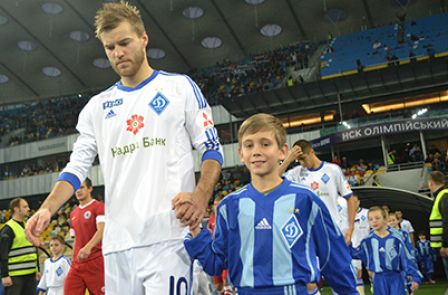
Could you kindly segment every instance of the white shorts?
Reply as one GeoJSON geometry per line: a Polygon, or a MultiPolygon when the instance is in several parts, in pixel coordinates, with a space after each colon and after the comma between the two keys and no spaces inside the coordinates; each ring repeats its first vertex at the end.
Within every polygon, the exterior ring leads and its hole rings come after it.
{"type": "Polygon", "coordinates": [[[362,270],[362,261],[357,259],[353,259],[352,262],[353,267],[357,270],[362,270]]]}
{"type": "Polygon", "coordinates": [[[166,241],[144,247],[131,249],[119,252],[109,254],[105,256],[105,286],[107,295],[120,295],[124,294],[141,295],[167,294],[180,295],[186,295],[190,293],[192,278],[192,262],[185,249],[183,244],[183,240],[173,240],[171,241],[166,241]]]}

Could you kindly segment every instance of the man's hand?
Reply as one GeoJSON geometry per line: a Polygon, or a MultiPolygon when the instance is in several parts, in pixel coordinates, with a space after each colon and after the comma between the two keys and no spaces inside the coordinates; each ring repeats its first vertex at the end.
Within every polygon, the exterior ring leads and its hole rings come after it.
{"type": "Polygon", "coordinates": [[[28,221],[26,224],[25,231],[27,239],[36,246],[42,246],[42,242],[39,239],[39,237],[42,233],[48,226],[50,222],[51,218],[51,212],[47,209],[39,209],[28,221]]]}
{"type": "Polygon", "coordinates": [[[346,243],[346,245],[350,245],[351,241],[351,237],[353,232],[353,227],[350,227],[346,229],[344,233],[344,239],[346,243]]]}
{"type": "Polygon", "coordinates": [[[196,191],[194,193],[190,193],[182,192],[176,195],[172,202],[172,207],[175,212],[177,218],[185,225],[190,226],[190,228],[194,228],[198,226],[201,222],[206,212],[207,204],[204,204],[205,196],[200,196],[200,192],[196,191]]]}
{"type": "Polygon", "coordinates": [[[88,258],[91,253],[91,251],[92,249],[86,245],[87,246],[85,246],[79,250],[77,257],[77,260],[80,262],[88,258]]]}
{"type": "Polygon", "coordinates": [[[36,272],[35,276],[35,280],[38,281],[40,281],[41,277],[41,273],[40,272],[36,272]]]}
{"type": "Polygon", "coordinates": [[[12,281],[11,277],[7,276],[9,277],[3,277],[2,279],[2,283],[4,287],[9,287],[13,285],[13,281],[12,281]]]}
{"type": "Polygon", "coordinates": [[[440,255],[443,257],[448,257],[448,248],[446,248],[442,247],[440,250],[440,255]]]}
{"type": "Polygon", "coordinates": [[[301,147],[297,146],[293,146],[288,153],[284,161],[288,163],[288,165],[292,163],[293,161],[297,160],[303,155],[303,151],[302,151],[301,147]]]}

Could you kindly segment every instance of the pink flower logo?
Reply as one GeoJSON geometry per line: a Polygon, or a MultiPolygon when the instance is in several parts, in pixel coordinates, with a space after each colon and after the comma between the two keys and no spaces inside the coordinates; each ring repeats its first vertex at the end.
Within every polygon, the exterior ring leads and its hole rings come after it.
{"type": "Polygon", "coordinates": [[[131,118],[126,121],[127,123],[127,131],[129,131],[136,135],[140,129],[144,127],[144,122],[143,124],[144,118],[145,117],[136,114],[134,115],[132,115],[131,118]]]}

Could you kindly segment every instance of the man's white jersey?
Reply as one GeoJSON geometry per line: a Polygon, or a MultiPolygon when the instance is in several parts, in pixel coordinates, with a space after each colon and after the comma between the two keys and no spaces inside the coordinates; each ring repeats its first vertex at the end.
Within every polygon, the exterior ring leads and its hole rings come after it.
{"type": "Polygon", "coordinates": [[[343,221],[338,209],[338,197],[348,198],[352,196],[352,191],[339,166],[323,161],[318,169],[311,170],[299,165],[290,170],[285,173],[285,177],[290,180],[310,187],[322,200],[328,208],[333,219],[338,225],[341,230],[343,230],[343,221]]]}
{"type": "Polygon", "coordinates": [[[337,209],[339,214],[341,218],[341,223],[340,228],[343,233],[348,227],[349,222],[348,219],[348,208],[347,201],[346,199],[342,197],[338,197],[337,200],[337,209]]]}
{"type": "Polygon", "coordinates": [[[352,235],[351,242],[352,240],[352,246],[355,248],[359,247],[360,244],[363,239],[369,235],[370,231],[370,227],[368,219],[368,209],[363,208],[359,208],[354,222],[354,229],[352,235]]]}
{"type": "Polygon", "coordinates": [[[184,238],[186,228],[176,218],[171,206],[172,199],[180,192],[193,192],[195,185],[194,163],[192,147],[199,151],[202,160],[213,159],[223,164],[222,150],[212,118],[211,109],[197,86],[188,76],[155,71],[150,77],[134,88],[123,86],[120,82],[92,98],[80,113],[77,128],[80,134],[74,146],[69,163],[60,175],[59,179],[69,181],[74,187],[84,180],[93,161],[98,153],[105,184],[105,231],[103,241],[103,254],[149,245],[167,240],[184,238]]]}
{"type": "Polygon", "coordinates": [[[70,269],[70,262],[65,256],[61,256],[56,260],[54,261],[50,258],[46,259],[44,265],[44,269],[43,274],[37,288],[40,290],[47,291],[46,295],[47,294],[54,295],[63,295],[63,288],[65,280],[70,269]]]}

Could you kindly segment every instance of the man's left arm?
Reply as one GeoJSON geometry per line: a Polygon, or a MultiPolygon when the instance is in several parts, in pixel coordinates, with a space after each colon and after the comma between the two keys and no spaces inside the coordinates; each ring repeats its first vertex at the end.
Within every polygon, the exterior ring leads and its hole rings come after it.
{"type": "Polygon", "coordinates": [[[184,224],[193,228],[199,225],[202,219],[205,214],[208,202],[213,193],[214,187],[218,180],[223,162],[223,153],[218,134],[213,121],[212,111],[205,98],[196,83],[188,77],[185,77],[185,97],[186,101],[185,108],[185,127],[189,137],[194,147],[200,153],[202,162],[201,167],[200,178],[194,192],[181,192],[172,199],[172,206],[175,211],[177,218],[184,224]]]}
{"type": "Polygon", "coordinates": [[[344,234],[344,238],[347,245],[351,244],[351,238],[354,228],[354,221],[356,217],[357,211],[357,197],[352,195],[351,197],[346,198],[347,203],[348,217],[348,228],[344,234]]]}
{"type": "Polygon", "coordinates": [[[193,193],[181,192],[173,199],[172,203],[177,217],[184,224],[194,228],[200,224],[206,212],[207,207],[214,190],[214,187],[219,178],[221,170],[221,165],[218,161],[211,159],[207,159],[202,163],[199,181],[193,193]]]}

